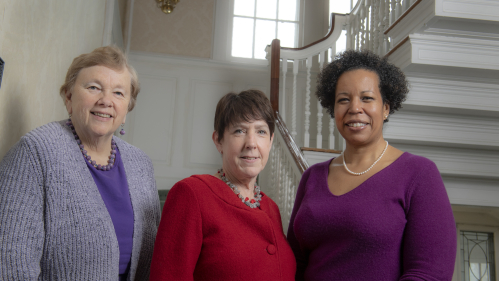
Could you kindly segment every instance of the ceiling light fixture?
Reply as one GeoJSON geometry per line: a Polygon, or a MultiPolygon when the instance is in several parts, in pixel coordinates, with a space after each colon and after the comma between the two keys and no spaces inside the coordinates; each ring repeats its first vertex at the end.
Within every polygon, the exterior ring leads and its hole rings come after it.
{"type": "Polygon", "coordinates": [[[171,14],[179,0],[156,0],[158,7],[166,14],[171,14]]]}

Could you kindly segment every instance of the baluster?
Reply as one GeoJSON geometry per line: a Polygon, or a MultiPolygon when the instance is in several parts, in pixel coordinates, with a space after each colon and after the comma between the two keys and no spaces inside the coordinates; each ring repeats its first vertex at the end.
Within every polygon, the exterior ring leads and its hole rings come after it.
{"type": "MultiPolygon", "coordinates": [[[[347,46],[345,47],[348,49],[354,49],[355,40],[355,36],[353,32],[353,28],[354,28],[353,22],[354,18],[352,17],[351,19],[349,16],[349,20],[346,26],[346,34],[347,38],[346,43],[347,46]]],[[[334,57],[336,54],[336,52],[335,52],[331,54],[331,58],[335,58],[334,57]]],[[[334,59],[330,60],[333,61],[334,59]]]]}
{"type": "MultiPolygon", "coordinates": [[[[320,103],[321,102],[317,102],[317,134],[316,147],[318,148],[322,148],[322,123],[323,113],[323,109],[320,103]]],[[[319,62],[320,72],[323,68],[324,64],[324,51],[322,51],[319,55],[319,62]]]]}
{"type": "Polygon", "coordinates": [[[282,57],[282,73],[283,77],[282,90],[282,98],[280,102],[281,112],[280,112],[282,117],[286,123],[286,116],[285,111],[287,106],[286,105],[286,77],[288,65],[287,59],[286,57],[282,57]]]}
{"type": "Polygon", "coordinates": [[[289,197],[289,190],[287,178],[288,178],[286,166],[288,161],[287,156],[285,156],[285,157],[282,169],[283,176],[284,190],[284,210],[283,210],[287,216],[287,208],[289,197]]]}
{"type": "Polygon", "coordinates": [[[370,0],[366,0],[366,49],[371,50],[372,50],[372,36],[373,26],[372,9],[372,5],[370,0]]]}
{"type": "Polygon", "coordinates": [[[411,1],[407,0],[404,0],[403,7],[403,12],[407,11],[411,5],[411,1]]]}
{"type": "Polygon", "coordinates": [[[335,121],[334,119],[330,117],[329,120],[329,149],[334,149],[335,141],[334,133],[335,121]]]}
{"type": "Polygon", "coordinates": [[[323,68],[325,60],[325,50],[324,50],[322,51],[321,51],[318,57],[319,61],[319,70],[321,71],[323,68]]]}
{"type": "Polygon", "coordinates": [[[336,55],[336,44],[333,44],[329,50],[330,50],[330,58],[329,62],[335,61],[334,60],[334,59],[336,55]]]}
{"type": "Polygon", "coordinates": [[[272,148],[270,154],[270,158],[271,162],[270,163],[271,167],[270,176],[270,180],[271,188],[275,188],[276,184],[275,179],[276,172],[275,174],[276,165],[275,167],[276,159],[275,160],[276,155],[276,152],[277,142],[274,141],[272,145],[272,148]]]}
{"type": "Polygon", "coordinates": [[[292,108],[292,130],[291,134],[296,143],[297,129],[297,78],[299,62],[299,61],[300,60],[296,59],[294,60],[293,61],[293,87],[292,108]]]}
{"type": "Polygon", "coordinates": [[[280,207],[284,208],[285,204],[285,187],[283,183],[284,179],[283,171],[284,159],[284,151],[282,151],[286,148],[281,147],[280,151],[279,172],[279,178],[280,198],[280,207]]]}
{"type": "Polygon", "coordinates": [[[276,145],[275,148],[276,148],[275,151],[276,156],[275,159],[275,174],[274,176],[276,180],[275,186],[273,187],[277,189],[277,202],[278,206],[281,206],[282,197],[282,193],[281,189],[279,175],[280,177],[279,169],[280,171],[280,154],[281,150],[280,143],[278,140],[275,140],[276,145]]]}
{"type": "Polygon", "coordinates": [[[375,28],[374,24],[373,9],[373,5],[371,1],[367,0],[366,0],[367,8],[368,23],[367,21],[368,27],[367,26],[368,35],[368,49],[372,51],[374,49],[374,45],[373,34],[375,28]]]}
{"type": "Polygon", "coordinates": [[[306,61],[307,75],[306,89],[305,106],[305,110],[304,135],[304,147],[309,147],[310,133],[309,134],[310,122],[310,101],[311,73],[310,73],[312,65],[312,57],[308,57],[306,61]]]}
{"type": "Polygon", "coordinates": [[[385,5],[385,10],[384,8],[385,13],[384,22],[383,37],[384,41],[383,48],[383,55],[387,53],[388,53],[390,47],[389,44],[388,35],[385,35],[384,32],[389,27],[390,23],[390,0],[386,0],[385,5]]]}
{"type": "Polygon", "coordinates": [[[366,42],[365,35],[365,19],[366,21],[365,12],[365,6],[362,6],[361,10],[360,11],[360,28],[359,32],[360,38],[360,50],[364,50],[365,48],[365,40],[366,42]]]}
{"type": "Polygon", "coordinates": [[[394,23],[396,19],[396,0],[392,0],[389,2],[391,2],[390,19],[390,25],[394,23]]]}
{"type": "Polygon", "coordinates": [[[401,16],[402,12],[402,8],[401,1],[403,0],[396,0],[396,18],[394,19],[398,19],[401,16]]]}
{"type": "Polygon", "coordinates": [[[322,126],[323,110],[321,105],[320,102],[317,102],[317,134],[316,147],[318,148],[322,148],[322,126]]]}
{"type": "Polygon", "coordinates": [[[354,31],[355,41],[355,50],[360,50],[360,43],[361,39],[360,32],[360,26],[361,22],[360,13],[359,14],[356,18],[354,31]]]}
{"type": "Polygon", "coordinates": [[[292,183],[292,193],[294,196],[292,197],[291,204],[291,213],[293,209],[296,197],[297,190],[297,186],[299,182],[299,181],[296,180],[296,174],[293,174],[291,179],[292,183]]]}
{"type": "Polygon", "coordinates": [[[378,54],[379,56],[379,35],[380,37],[379,28],[380,24],[379,9],[379,5],[380,5],[379,1],[374,1],[372,9],[373,9],[374,18],[373,37],[374,41],[373,48],[374,53],[378,54]]]}
{"type": "Polygon", "coordinates": [[[284,210],[286,211],[286,220],[288,220],[288,216],[290,216],[289,205],[290,200],[291,202],[291,190],[289,182],[289,163],[286,163],[286,180],[285,178],[286,186],[287,195],[286,200],[286,206],[284,210]]]}
{"type": "Polygon", "coordinates": [[[293,199],[295,196],[292,179],[292,170],[288,162],[288,177],[287,181],[288,181],[289,194],[287,210],[287,222],[290,219],[293,206],[293,199]]]}

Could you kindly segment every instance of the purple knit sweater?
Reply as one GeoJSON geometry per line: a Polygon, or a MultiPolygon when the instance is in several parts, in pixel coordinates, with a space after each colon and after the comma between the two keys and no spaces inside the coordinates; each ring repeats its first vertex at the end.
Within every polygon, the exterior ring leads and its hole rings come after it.
{"type": "Polygon", "coordinates": [[[297,259],[297,269],[296,280],[342,280],[378,280],[382,281],[401,280],[452,280],[456,251],[456,228],[448,196],[436,165],[430,160],[406,152],[390,165],[371,177],[352,191],[340,196],[335,196],[329,191],[327,181],[330,160],[310,167],[302,176],[290,222],[288,233],[288,239],[297,259]]]}

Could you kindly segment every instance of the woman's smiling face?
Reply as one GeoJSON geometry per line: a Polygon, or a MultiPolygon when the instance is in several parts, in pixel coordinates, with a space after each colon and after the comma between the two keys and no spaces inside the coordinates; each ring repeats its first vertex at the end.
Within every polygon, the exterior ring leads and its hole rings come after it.
{"type": "Polygon", "coordinates": [[[347,142],[352,145],[359,146],[365,145],[376,141],[383,137],[382,135],[383,123],[389,113],[389,105],[384,103],[379,88],[379,77],[375,72],[363,69],[358,69],[345,72],[339,78],[337,83],[335,96],[334,115],[337,127],[340,133],[347,142]]]}
{"type": "Polygon", "coordinates": [[[106,137],[110,138],[120,125],[124,123],[128,110],[131,94],[131,79],[128,70],[117,71],[103,66],[98,65],[82,69],[77,76],[74,86],[70,91],[66,93],[66,105],[68,113],[72,115],[72,120],[79,136],[87,141],[94,141],[101,137],[106,137]]]}
{"type": "Polygon", "coordinates": [[[218,137],[214,132],[214,141],[218,150],[222,153],[223,167],[224,171],[228,174],[231,181],[244,182],[252,179],[256,179],[258,175],[264,168],[267,162],[273,139],[273,135],[271,136],[268,124],[263,120],[254,120],[249,122],[241,122],[235,125],[230,125],[225,131],[222,141],[218,142],[218,137]]]}

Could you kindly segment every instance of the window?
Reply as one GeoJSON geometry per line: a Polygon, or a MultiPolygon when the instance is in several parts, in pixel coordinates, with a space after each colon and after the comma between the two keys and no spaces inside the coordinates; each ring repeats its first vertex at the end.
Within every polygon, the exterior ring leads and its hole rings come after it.
{"type": "Polygon", "coordinates": [[[281,46],[288,47],[297,47],[299,27],[298,17],[299,13],[299,0],[234,0],[234,6],[232,26],[232,40],[231,55],[235,57],[255,59],[265,59],[266,54],[265,48],[273,39],[277,38],[281,40],[281,46]]]}
{"type": "MultiPolygon", "coordinates": [[[[357,1],[358,0],[329,0],[329,13],[337,13],[346,14],[351,12],[353,8],[357,1]]],[[[346,30],[343,30],[341,34],[336,43],[336,51],[337,53],[342,52],[346,50],[346,30]]]]}
{"type": "Polygon", "coordinates": [[[466,281],[495,281],[495,262],[494,257],[495,253],[494,248],[494,233],[484,232],[464,231],[460,231],[461,273],[461,280],[466,281]]]}

